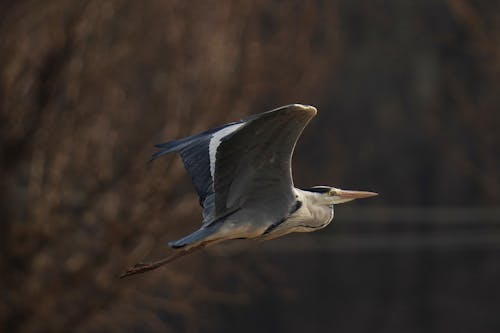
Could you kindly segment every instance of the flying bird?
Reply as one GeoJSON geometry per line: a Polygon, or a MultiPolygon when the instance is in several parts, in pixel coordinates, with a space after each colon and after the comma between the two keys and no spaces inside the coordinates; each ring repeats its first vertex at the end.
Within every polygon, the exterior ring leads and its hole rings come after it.
{"type": "Polygon", "coordinates": [[[304,128],[318,111],[312,106],[293,104],[258,114],[182,139],[155,145],[161,149],[152,155],[152,160],[172,152],[179,153],[197,191],[203,211],[203,222],[200,228],[187,236],[169,243],[172,248],[177,250],[173,255],[155,262],[137,264],[124,273],[122,277],[155,269],[173,260],[206,246],[233,239],[272,239],[294,232],[312,232],[326,227],[334,218],[334,205],[377,195],[373,192],[344,190],[329,186],[317,186],[307,189],[296,188],[293,182],[291,164],[292,156],[296,143],[304,128]]]}

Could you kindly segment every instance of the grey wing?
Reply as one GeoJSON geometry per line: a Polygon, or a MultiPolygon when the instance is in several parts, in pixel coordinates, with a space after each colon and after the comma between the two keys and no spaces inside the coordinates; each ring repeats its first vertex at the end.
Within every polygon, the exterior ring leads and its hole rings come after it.
{"type": "Polygon", "coordinates": [[[216,149],[214,180],[214,193],[211,197],[213,208],[211,221],[215,221],[243,208],[258,212],[259,218],[264,218],[274,222],[288,215],[296,204],[293,188],[291,165],[292,154],[297,141],[304,128],[316,113],[316,109],[312,107],[294,104],[253,116],[243,120],[244,124],[222,138],[216,149]]]}
{"type": "Polygon", "coordinates": [[[289,212],[289,207],[295,204],[291,171],[291,158],[295,144],[303,129],[317,111],[312,107],[297,105],[290,105],[249,117],[241,121],[228,124],[185,138],[155,145],[161,150],[152,155],[152,160],[171,152],[179,152],[185,167],[191,177],[198,194],[203,208],[204,224],[208,225],[244,207],[259,210],[259,212],[272,218],[279,215],[284,216],[289,212]]]}

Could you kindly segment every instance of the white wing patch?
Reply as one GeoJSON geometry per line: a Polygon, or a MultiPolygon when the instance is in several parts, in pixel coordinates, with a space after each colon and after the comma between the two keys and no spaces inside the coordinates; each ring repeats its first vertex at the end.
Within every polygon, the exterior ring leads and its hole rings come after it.
{"type": "Polygon", "coordinates": [[[239,123],[224,128],[221,130],[213,134],[209,144],[210,171],[212,179],[215,180],[214,176],[215,170],[216,156],[217,150],[220,144],[222,139],[226,136],[232,133],[245,124],[246,123],[239,123]]]}

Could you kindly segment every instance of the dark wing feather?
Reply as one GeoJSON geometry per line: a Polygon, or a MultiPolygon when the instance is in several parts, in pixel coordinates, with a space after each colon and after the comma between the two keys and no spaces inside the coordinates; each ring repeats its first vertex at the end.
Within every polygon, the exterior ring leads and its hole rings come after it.
{"type": "Polygon", "coordinates": [[[228,127],[239,123],[231,123],[191,136],[181,139],[155,145],[157,147],[162,149],[152,155],[151,161],[170,152],[176,152],[180,153],[183,162],[186,169],[190,175],[200,199],[200,203],[204,208],[208,206],[209,208],[204,210],[204,215],[209,213],[213,205],[209,203],[213,201],[210,197],[213,192],[213,182],[210,169],[209,145],[213,134],[228,127]]]}
{"type": "Polygon", "coordinates": [[[291,161],[294,148],[297,141],[304,128],[316,113],[316,108],[299,105],[290,105],[244,119],[245,124],[232,133],[224,137],[218,147],[216,155],[214,190],[215,194],[214,209],[212,220],[215,221],[241,208],[255,209],[267,216],[285,216],[289,213],[295,202],[291,169],[291,161]]]}

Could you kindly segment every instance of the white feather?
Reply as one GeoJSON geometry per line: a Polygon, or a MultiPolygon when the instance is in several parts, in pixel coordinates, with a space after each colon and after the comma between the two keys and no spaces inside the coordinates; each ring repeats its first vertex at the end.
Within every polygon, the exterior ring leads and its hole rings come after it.
{"type": "Polygon", "coordinates": [[[214,133],[210,141],[209,147],[210,169],[211,175],[213,180],[215,180],[214,176],[215,172],[216,155],[217,151],[222,139],[226,136],[232,133],[245,124],[243,123],[239,123],[224,128],[218,132],[214,133]]]}

